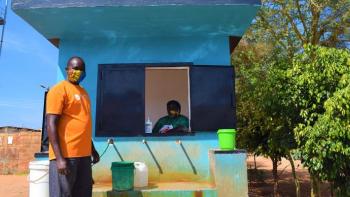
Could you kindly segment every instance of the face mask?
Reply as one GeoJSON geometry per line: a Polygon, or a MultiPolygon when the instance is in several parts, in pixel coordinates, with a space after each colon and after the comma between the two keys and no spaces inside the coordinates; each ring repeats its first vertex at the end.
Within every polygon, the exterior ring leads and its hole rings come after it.
{"type": "Polygon", "coordinates": [[[177,117],[179,114],[179,112],[174,110],[170,110],[169,113],[172,117],[177,117]]]}
{"type": "Polygon", "coordinates": [[[86,75],[85,71],[76,70],[72,69],[72,70],[68,75],[68,80],[73,83],[77,83],[78,84],[83,81],[86,76],[86,75]]]}

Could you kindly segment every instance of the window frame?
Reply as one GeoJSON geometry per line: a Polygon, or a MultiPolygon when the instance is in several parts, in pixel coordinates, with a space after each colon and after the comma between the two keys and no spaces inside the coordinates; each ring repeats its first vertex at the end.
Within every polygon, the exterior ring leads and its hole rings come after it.
{"type": "MultiPolygon", "coordinates": [[[[124,64],[118,63],[114,64],[98,64],[98,78],[96,91],[97,91],[96,97],[95,128],[95,136],[98,137],[157,137],[180,136],[194,136],[198,132],[202,133],[203,132],[215,132],[213,131],[192,131],[188,133],[173,133],[165,134],[155,133],[149,134],[144,132],[144,130],[138,131],[138,135],[127,135],[129,134],[122,135],[118,134],[114,135],[98,135],[99,127],[101,123],[101,115],[100,108],[102,100],[101,96],[102,92],[101,90],[102,80],[102,72],[107,68],[137,68],[144,69],[145,72],[147,68],[178,67],[185,67],[189,69],[189,95],[188,93],[189,99],[189,115],[190,115],[189,119],[192,120],[192,99],[191,82],[192,82],[191,75],[191,71],[192,67],[206,67],[204,66],[221,68],[224,67],[229,67],[226,65],[195,65],[191,62],[176,62],[172,63],[128,63],[124,64]]],[[[233,91],[232,93],[235,97],[235,88],[233,84],[233,91]]],[[[235,80],[234,75],[235,77],[234,67],[233,70],[233,76],[232,80],[235,80]]],[[[143,107],[146,108],[145,103],[145,97],[144,99],[144,103],[143,107]]],[[[233,100],[233,105],[236,105],[235,100],[233,100]]],[[[234,117],[236,120],[236,114],[234,111],[234,117]]],[[[190,123],[190,130],[192,125],[192,121],[190,123]]],[[[142,125],[144,125],[145,120],[144,120],[142,125]]],[[[146,82],[145,80],[144,85],[145,86],[146,82]]],[[[144,91],[146,91],[145,87],[144,91]]],[[[145,96],[145,92],[143,93],[145,96]]],[[[233,109],[236,110],[236,108],[233,109]]]]}

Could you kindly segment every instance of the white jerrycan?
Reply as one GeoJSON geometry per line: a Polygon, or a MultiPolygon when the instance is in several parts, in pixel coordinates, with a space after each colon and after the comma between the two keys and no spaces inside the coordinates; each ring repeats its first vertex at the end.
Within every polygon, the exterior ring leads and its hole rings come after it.
{"type": "Polygon", "coordinates": [[[134,162],[135,170],[134,183],[134,187],[147,187],[148,185],[148,169],[145,163],[141,162],[134,162]]]}

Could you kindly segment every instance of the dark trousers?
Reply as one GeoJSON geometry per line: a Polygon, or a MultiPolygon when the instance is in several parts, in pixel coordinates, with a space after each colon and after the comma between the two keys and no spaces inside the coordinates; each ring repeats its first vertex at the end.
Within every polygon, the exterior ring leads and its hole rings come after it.
{"type": "Polygon", "coordinates": [[[57,167],[56,160],[51,160],[49,168],[49,189],[50,197],[92,197],[92,178],[91,161],[91,157],[81,157],[79,158],[70,158],[66,159],[67,161],[67,166],[69,171],[69,175],[63,175],[57,172],[57,167]]]}

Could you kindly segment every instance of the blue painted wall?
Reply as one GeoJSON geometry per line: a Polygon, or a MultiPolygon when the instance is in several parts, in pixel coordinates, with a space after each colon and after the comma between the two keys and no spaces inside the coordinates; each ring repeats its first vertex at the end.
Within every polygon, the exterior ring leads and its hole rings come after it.
{"type": "MultiPolygon", "coordinates": [[[[193,62],[194,65],[217,65],[230,66],[229,42],[227,37],[173,37],[125,38],[121,39],[108,37],[110,39],[86,38],[61,38],[60,46],[59,63],[60,67],[58,74],[57,81],[63,80],[65,76],[65,68],[67,60],[72,56],[77,55],[83,57],[87,66],[87,76],[82,85],[89,93],[92,103],[93,122],[95,122],[98,64],[117,63],[152,63],[193,62]]],[[[116,146],[124,160],[145,162],[149,168],[150,181],[210,181],[208,150],[214,148],[218,148],[216,133],[198,133],[194,136],[168,137],[152,137],[142,138],[138,137],[120,138],[116,138],[116,146]],[[145,144],[141,143],[143,139],[146,139],[163,172],[162,175],[145,144]],[[181,140],[196,170],[194,170],[187,159],[184,152],[176,140],[181,140]]],[[[100,163],[93,167],[95,181],[99,182],[110,181],[110,162],[120,160],[111,146],[100,163]]],[[[107,145],[107,138],[94,138],[94,142],[97,149],[100,153],[104,150],[107,145]]]]}

